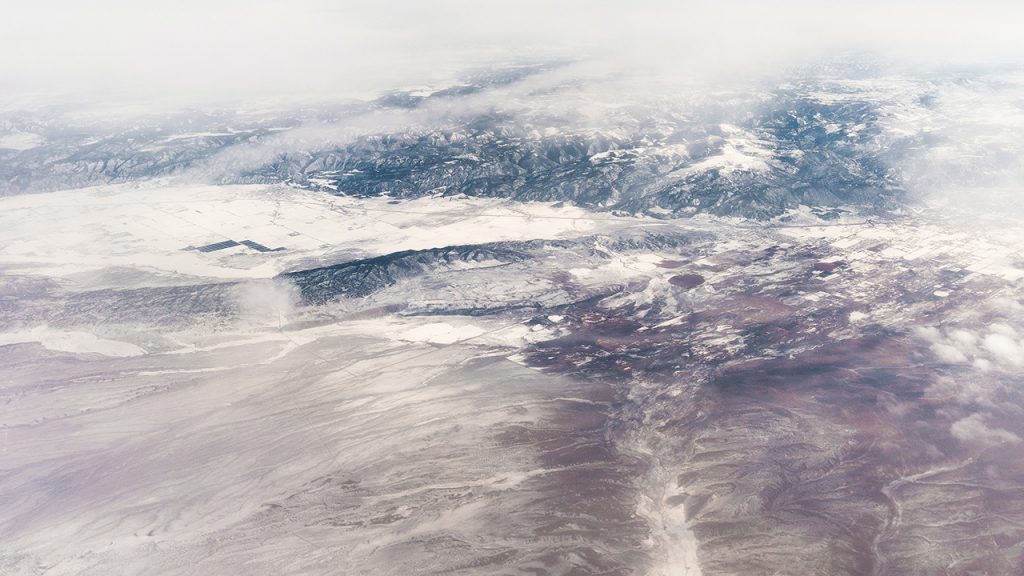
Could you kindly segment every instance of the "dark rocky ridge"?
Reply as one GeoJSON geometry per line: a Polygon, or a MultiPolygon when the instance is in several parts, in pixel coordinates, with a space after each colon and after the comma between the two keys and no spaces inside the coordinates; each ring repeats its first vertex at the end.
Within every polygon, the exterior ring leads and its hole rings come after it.
{"type": "Polygon", "coordinates": [[[368,296],[401,280],[427,274],[441,274],[447,271],[477,267],[499,266],[537,258],[539,252],[546,248],[552,248],[586,257],[606,258],[608,254],[597,246],[604,246],[611,250],[655,250],[680,247],[709,239],[705,234],[670,234],[644,233],[614,237],[593,236],[570,240],[536,240],[516,242],[496,242],[484,244],[455,246],[422,250],[408,250],[371,258],[354,260],[329,266],[285,273],[280,276],[294,283],[299,289],[304,304],[321,305],[342,297],[354,298],[368,296]]]}
{"type": "Polygon", "coordinates": [[[491,104],[460,112],[461,100],[513,85],[545,68],[525,68],[476,75],[463,84],[426,95],[393,91],[373,102],[251,116],[228,113],[187,114],[142,119],[127,128],[69,119],[56,112],[0,116],[3,131],[28,131],[43,136],[42,145],[25,150],[0,150],[0,195],[180,175],[214,179],[222,183],[286,183],[345,195],[411,198],[433,195],[463,195],[529,201],[565,201],[589,208],[678,217],[702,212],[767,220],[799,205],[828,209],[845,206],[869,210],[892,208],[903,200],[900,167],[904,149],[915,144],[884,130],[885,103],[854,94],[837,101],[819,98],[828,80],[812,75],[766,91],[737,94],[735,109],[677,110],[672,107],[640,106],[618,112],[608,128],[582,128],[577,119],[546,111],[546,102],[559,102],[561,86],[537,95],[536,107],[508,111],[491,104]],[[431,119],[419,127],[372,131],[338,143],[297,140],[292,144],[278,142],[275,135],[306,126],[346,131],[350,123],[397,111],[423,114],[431,119]],[[737,153],[748,158],[732,166],[737,153]]]}
{"type": "Polygon", "coordinates": [[[565,201],[586,207],[638,213],[683,215],[701,212],[761,219],[774,217],[801,204],[826,207],[855,206],[872,209],[890,207],[900,200],[900,178],[890,167],[899,159],[895,149],[888,148],[877,125],[878,111],[872,103],[822,104],[799,94],[774,93],[767,110],[745,120],[740,127],[770,150],[764,170],[700,165],[727,152],[732,143],[720,127],[674,118],[643,119],[657,126],[642,127],[627,135],[561,131],[549,136],[540,135],[536,126],[526,125],[517,117],[496,113],[477,116],[456,127],[427,132],[369,135],[345,146],[314,152],[285,154],[240,179],[261,182],[289,180],[304,186],[324,178],[345,195],[408,198],[439,194],[507,198],[524,201],[565,201]]]}

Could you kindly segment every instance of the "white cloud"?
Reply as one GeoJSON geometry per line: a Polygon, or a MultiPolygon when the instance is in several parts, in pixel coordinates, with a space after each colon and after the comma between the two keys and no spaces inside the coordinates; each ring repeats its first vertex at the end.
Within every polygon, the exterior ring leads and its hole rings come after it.
{"type": "Polygon", "coordinates": [[[627,4],[605,0],[540,1],[394,0],[355,3],[324,0],[182,0],[171,3],[143,3],[126,0],[38,0],[5,7],[0,27],[0,83],[8,97],[28,92],[90,94],[99,100],[194,101],[209,99],[229,101],[259,98],[327,98],[362,94],[398,85],[446,78],[468,66],[525,58],[573,58],[598,62],[594,68],[604,73],[617,70],[686,80],[701,75],[744,77],[845,50],[869,50],[885,56],[936,63],[1018,58],[1024,51],[1017,27],[1024,13],[1019,3],[990,0],[972,3],[912,0],[852,2],[789,0],[768,3],[743,0],[674,2],[643,0],[627,4]]]}
{"type": "Polygon", "coordinates": [[[994,446],[1007,443],[1021,443],[1021,438],[1010,432],[1002,429],[991,427],[986,423],[984,417],[978,413],[952,423],[951,430],[952,435],[962,442],[987,446],[994,446]]]}
{"type": "Polygon", "coordinates": [[[936,343],[932,345],[932,349],[938,358],[944,362],[955,363],[964,363],[968,360],[965,354],[955,346],[948,344],[936,343]]]}
{"type": "Polygon", "coordinates": [[[976,347],[978,339],[974,333],[963,329],[953,329],[948,332],[948,336],[956,345],[959,348],[967,350],[972,350],[976,347]]]}
{"type": "Polygon", "coordinates": [[[1024,364],[1024,347],[1022,343],[1004,334],[996,332],[992,332],[985,337],[983,343],[984,348],[990,353],[995,360],[1004,364],[1015,366],[1019,366],[1024,364]]]}
{"type": "Polygon", "coordinates": [[[1024,340],[1014,328],[1006,324],[998,323],[988,326],[985,331],[976,333],[962,328],[947,329],[943,330],[933,326],[915,328],[915,335],[931,344],[932,351],[938,360],[949,363],[960,364],[972,363],[977,368],[987,370],[997,366],[1006,369],[1015,369],[1024,366],[1024,340]]]}
{"type": "Polygon", "coordinates": [[[261,324],[283,323],[293,314],[299,300],[298,290],[291,282],[269,279],[243,282],[236,287],[234,292],[238,302],[241,320],[261,324]]]}

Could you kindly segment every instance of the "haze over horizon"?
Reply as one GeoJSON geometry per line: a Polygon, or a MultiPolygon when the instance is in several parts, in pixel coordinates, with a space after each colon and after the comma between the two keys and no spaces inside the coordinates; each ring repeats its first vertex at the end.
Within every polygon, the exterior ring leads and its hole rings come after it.
{"type": "Polygon", "coordinates": [[[728,81],[775,74],[790,66],[814,63],[848,53],[868,53],[884,62],[925,67],[1021,62],[1024,46],[1016,25],[1024,16],[1024,9],[1017,3],[990,0],[972,3],[901,0],[894,2],[731,1],[663,2],[644,0],[625,6],[618,2],[573,0],[554,3],[532,0],[510,4],[458,0],[398,1],[353,4],[317,0],[244,2],[225,0],[149,4],[122,0],[10,2],[0,26],[0,51],[13,56],[0,60],[0,82],[7,102],[87,103],[164,108],[220,102],[304,102],[372,96],[385,90],[449,80],[473,68],[517,62],[573,61],[608,74],[642,74],[666,82],[705,79],[728,81]]]}

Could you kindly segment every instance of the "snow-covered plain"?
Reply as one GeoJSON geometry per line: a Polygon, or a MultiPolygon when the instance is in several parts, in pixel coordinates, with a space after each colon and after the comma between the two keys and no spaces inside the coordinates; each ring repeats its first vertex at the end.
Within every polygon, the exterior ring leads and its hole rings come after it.
{"type": "MultiPolygon", "coordinates": [[[[1019,221],[978,229],[946,209],[870,219],[854,213],[826,222],[802,208],[766,225],[706,216],[683,220],[620,217],[547,204],[461,198],[357,199],[277,186],[186,186],[158,183],[98,187],[0,199],[0,276],[4,281],[4,327],[0,337],[0,572],[7,574],[313,574],[506,573],[510,563],[538,573],[598,573],[639,566],[651,574],[696,576],[702,567],[755,561],[729,552],[737,541],[721,519],[737,516],[760,534],[749,546],[770,551],[800,540],[819,556],[830,529],[773,532],[751,509],[766,471],[744,472],[749,458],[777,459],[771,439],[793,435],[816,450],[838,454],[887,425],[869,419],[827,420],[829,405],[803,406],[839,389],[824,387],[787,409],[774,394],[733,414],[731,400],[715,396],[713,365],[727,371],[749,363],[788,362],[828,344],[898,334],[919,366],[938,366],[963,380],[936,378],[921,393],[946,400],[947,415],[928,425],[968,446],[995,452],[1018,443],[1022,433],[999,406],[1024,357],[1018,286],[1024,271],[1019,221]],[[366,296],[304,306],[277,274],[403,251],[533,238],[565,241],[533,245],[530,259],[504,264],[487,261],[401,279],[366,296]],[[182,289],[183,307],[167,311],[137,295],[182,289]],[[278,251],[259,251],[243,245],[205,253],[193,248],[227,240],[249,240],[278,251]],[[234,301],[232,311],[213,323],[202,305],[234,301]],[[786,415],[798,423],[726,425],[753,413],[768,422],[786,415]],[[722,414],[724,424],[673,434],[710,414],[722,414]],[[687,238],[651,249],[636,238],[687,238]],[[683,287],[675,279],[682,272],[700,276],[700,285],[683,287]],[[158,314],[182,315],[177,323],[145,322],[158,314]],[[116,309],[121,299],[143,309],[133,316],[116,309]],[[194,297],[210,287],[231,286],[209,299],[194,297]]],[[[909,465],[883,484],[905,517],[903,532],[928,537],[934,518],[910,501],[920,470],[909,465]]],[[[850,497],[836,505],[863,506],[865,518],[889,508],[850,497]]],[[[887,404],[871,418],[900,418],[912,408],[887,404]]]]}
{"type": "Polygon", "coordinates": [[[0,198],[0,264],[6,272],[64,278],[108,268],[126,267],[159,275],[155,282],[168,282],[167,277],[239,279],[268,278],[291,268],[349,260],[405,250],[504,240],[550,239],[580,235],[594,228],[594,222],[610,218],[573,207],[553,207],[552,203],[515,203],[494,199],[419,199],[394,205],[386,198],[354,199],[283,186],[231,186],[175,185],[171,183],[109,186],[0,198]],[[249,240],[276,251],[261,253],[242,245],[204,254],[191,249],[229,240],[249,240]]]}

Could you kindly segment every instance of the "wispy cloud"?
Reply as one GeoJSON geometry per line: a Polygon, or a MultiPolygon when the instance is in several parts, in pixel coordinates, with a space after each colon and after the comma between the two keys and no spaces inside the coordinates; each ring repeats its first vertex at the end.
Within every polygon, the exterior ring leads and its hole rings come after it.
{"type": "Polygon", "coordinates": [[[1024,50],[1016,24],[1024,19],[1024,6],[992,0],[973,3],[902,1],[837,2],[783,1],[666,2],[643,0],[628,5],[604,0],[485,2],[458,0],[335,2],[324,0],[187,0],[159,4],[112,0],[42,0],[6,7],[0,27],[0,83],[9,98],[31,93],[45,97],[161,103],[188,103],[276,98],[303,100],[366,95],[382,89],[448,78],[469,66],[519,59],[570,58],[599,62],[602,70],[648,71],[652,77],[745,76],[847,50],[864,50],[912,61],[940,62],[1018,58],[1024,50]]]}

